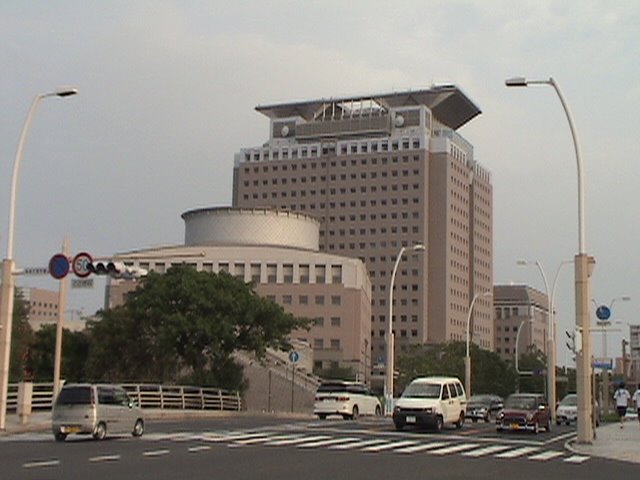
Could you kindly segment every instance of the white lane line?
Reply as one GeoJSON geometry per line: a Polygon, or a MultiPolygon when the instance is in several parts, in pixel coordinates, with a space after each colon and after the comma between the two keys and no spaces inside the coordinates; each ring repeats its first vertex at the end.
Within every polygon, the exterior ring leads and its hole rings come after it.
{"type": "Polygon", "coordinates": [[[263,437],[252,438],[240,440],[234,440],[232,443],[242,445],[250,445],[263,442],[267,442],[279,440],[283,440],[297,438],[301,436],[300,434],[288,435],[273,435],[269,436],[268,434],[263,437]]]}
{"type": "Polygon", "coordinates": [[[201,445],[199,446],[189,447],[188,450],[188,452],[193,453],[208,450],[209,450],[212,448],[208,445],[201,445]]]}
{"type": "Polygon", "coordinates": [[[331,438],[326,435],[318,435],[306,437],[298,434],[296,438],[287,439],[272,441],[264,442],[263,445],[272,446],[280,446],[293,445],[309,441],[312,441],[331,438]]]}
{"type": "Polygon", "coordinates": [[[399,447],[417,444],[417,441],[403,440],[402,441],[398,441],[387,443],[381,445],[377,445],[366,447],[361,449],[361,451],[366,452],[376,452],[393,449],[399,447]]]}
{"type": "Polygon", "coordinates": [[[584,462],[590,458],[589,456],[575,455],[564,459],[564,462],[570,463],[579,464],[584,462]]]}
{"type": "Polygon", "coordinates": [[[564,452],[552,450],[550,450],[528,457],[531,460],[535,460],[544,461],[558,457],[563,455],[565,453],[564,452]]]}
{"type": "Polygon", "coordinates": [[[345,444],[329,446],[328,449],[342,450],[353,449],[375,444],[380,444],[386,440],[380,439],[370,439],[368,440],[362,440],[349,443],[345,444]]]}
{"type": "Polygon", "coordinates": [[[25,468],[34,468],[45,467],[56,466],[60,464],[60,461],[57,459],[51,459],[53,460],[36,461],[23,464],[24,469],[25,468]]]}
{"type": "Polygon", "coordinates": [[[527,454],[538,450],[538,447],[523,447],[512,450],[498,454],[493,457],[497,458],[513,458],[527,454]]]}
{"type": "Polygon", "coordinates": [[[461,455],[470,457],[475,458],[493,453],[500,452],[508,449],[513,447],[510,445],[491,445],[482,448],[462,453],[461,455]]]}
{"type": "Polygon", "coordinates": [[[142,455],[146,457],[155,457],[165,455],[170,453],[170,450],[166,449],[162,449],[160,450],[144,451],[142,455]]]}
{"type": "Polygon", "coordinates": [[[122,457],[118,454],[113,454],[111,455],[104,455],[91,457],[89,458],[89,462],[93,462],[112,461],[116,461],[120,459],[122,457]]]}
{"type": "Polygon", "coordinates": [[[312,443],[303,443],[296,446],[299,448],[304,448],[323,447],[331,445],[342,444],[355,441],[359,439],[352,437],[345,437],[341,438],[333,438],[311,442],[312,443]]]}
{"type": "Polygon", "coordinates": [[[432,442],[434,443],[429,443],[416,445],[397,449],[394,450],[394,453],[413,453],[422,451],[429,450],[449,445],[449,442],[432,442]]]}
{"type": "Polygon", "coordinates": [[[463,444],[452,445],[454,446],[445,447],[434,450],[427,452],[434,455],[446,455],[446,454],[459,452],[465,450],[469,450],[475,448],[479,446],[479,444],[471,443],[461,443],[463,444]]]}
{"type": "Polygon", "coordinates": [[[254,433],[233,433],[217,435],[203,435],[201,438],[202,440],[212,442],[219,442],[234,441],[244,439],[263,437],[267,436],[272,435],[272,433],[266,432],[256,432],[254,433]]]}

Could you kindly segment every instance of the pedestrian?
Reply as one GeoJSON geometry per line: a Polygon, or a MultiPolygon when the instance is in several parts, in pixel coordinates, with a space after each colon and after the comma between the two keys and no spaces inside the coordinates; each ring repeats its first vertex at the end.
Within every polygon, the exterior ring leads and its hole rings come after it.
{"type": "Polygon", "coordinates": [[[625,387],[625,383],[621,382],[618,388],[615,392],[613,398],[615,399],[617,412],[620,420],[620,428],[623,428],[624,421],[631,396],[629,392],[625,387]]]}
{"type": "Polygon", "coordinates": [[[638,387],[633,396],[633,400],[634,400],[639,422],[640,422],[640,385],[639,383],[638,387]]]}

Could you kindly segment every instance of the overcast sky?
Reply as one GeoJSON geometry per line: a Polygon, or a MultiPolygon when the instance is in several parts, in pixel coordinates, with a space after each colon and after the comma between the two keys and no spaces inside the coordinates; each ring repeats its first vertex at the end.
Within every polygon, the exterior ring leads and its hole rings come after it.
{"type": "MultiPolygon", "coordinates": [[[[72,253],[87,251],[96,256],[184,241],[183,211],[199,207],[231,205],[233,156],[240,148],[260,145],[268,139],[268,119],[254,110],[255,105],[319,98],[418,89],[441,83],[456,83],[484,112],[459,131],[474,145],[476,160],[491,171],[494,190],[494,283],[526,283],[545,291],[537,268],[516,266],[519,257],[541,261],[551,284],[561,260],[570,259],[578,252],[576,160],[568,124],[555,91],[548,86],[506,89],[504,79],[518,74],[534,79],[556,78],[571,108],[579,135],[585,169],[587,252],[597,258],[591,293],[599,304],[629,294],[631,302],[616,301],[613,318],[640,324],[640,250],[640,152],[637,128],[640,102],[640,4],[635,0],[543,0],[297,1],[276,0],[264,1],[35,1],[4,0],[0,7],[0,253],[6,257],[10,180],[18,139],[33,96],[62,85],[78,87],[80,95],[66,99],[50,98],[40,104],[24,151],[17,200],[14,258],[18,267],[45,266],[68,235],[72,253]]],[[[566,363],[563,332],[574,324],[573,270],[567,265],[558,279],[559,363],[566,363]]],[[[92,291],[70,291],[67,306],[90,314],[103,305],[103,281],[92,291]]],[[[57,289],[55,280],[22,276],[17,284],[57,289]]],[[[609,353],[620,353],[620,341],[629,330],[623,323],[621,331],[608,334],[609,353]]],[[[600,333],[595,335],[594,354],[602,354],[600,333]]]]}

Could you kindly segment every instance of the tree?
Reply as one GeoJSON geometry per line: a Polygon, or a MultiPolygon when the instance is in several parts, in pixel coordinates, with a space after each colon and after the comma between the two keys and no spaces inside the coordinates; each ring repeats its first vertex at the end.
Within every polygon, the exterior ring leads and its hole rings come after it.
{"type": "Polygon", "coordinates": [[[15,290],[11,337],[11,346],[10,367],[9,376],[10,382],[16,382],[22,380],[30,380],[32,375],[30,357],[30,347],[33,336],[33,331],[28,321],[28,315],[29,307],[28,302],[24,300],[21,290],[17,287],[15,290]]]}
{"type": "MultiPolygon", "coordinates": [[[[417,377],[438,375],[451,376],[464,379],[464,358],[466,354],[466,344],[462,342],[450,342],[436,345],[420,345],[412,347],[407,353],[399,357],[398,364],[400,374],[397,382],[398,394],[412,380],[417,377]]],[[[473,343],[470,347],[470,354],[472,362],[472,373],[471,377],[473,393],[492,393],[505,396],[514,391],[516,379],[515,372],[511,366],[500,358],[496,353],[481,349],[473,343]]]]}
{"type": "Polygon", "coordinates": [[[530,393],[544,393],[546,374],[545,376],[546,360],[546,355],[534,345],[530,345],[527,349],[526,353],[520,356],[518,368],[521,372],[532,372],[531,374],[519,376],[519,391],[530,393]]]}
{"type": "MultiPolygon", "coordinates": [[[[83,332],[75,332],[63,328],[63,343],[60,374],[62,379],[68,382],[77,382],[87,380],[86,371],[89,343],[87,335],[83,332]]],[[[34,373],[34,380],[42,382],[52,382],[54,371],[56,324],[43,325],[34,335],[31,350],[31,356],[34,373]]]]}
{"type": "Polygon", "coordinates": [[[137,380],[152,381],[189,381],[237,390],[244,385],[241,368],[231,358],[235,350],[252,351],[261,359],[269,348],[289,349],[288,336],[293,329],[309,326],[309,320],[297,319],[273,302],[257,295],[252,286],[224,272],[219,274],[200,272],[189,266],[177,266],[168,270],[164,275],[152,272],[141,280],[141,286],[129,295],[123,306],[110,310],[98,312],[99,321],[89,322],[90,343],[89,373],[97,379],[113,381],[137,380]]]}

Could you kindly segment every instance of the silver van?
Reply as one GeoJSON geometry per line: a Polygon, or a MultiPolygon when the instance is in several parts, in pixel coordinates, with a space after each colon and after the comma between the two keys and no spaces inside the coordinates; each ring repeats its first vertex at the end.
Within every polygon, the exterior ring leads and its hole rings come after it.
{"type": "Polygon", "coordinates": [[[144,429],[144,420],[142,410],[130,398],[125,390],[121,386],[104,384],[65,384],[55,400],[52,412],[52,431],[56,441],[64,441],[69,434],[81,434],[92,435],[94,439],[102,440],[109,434],[130,434],[136,437],[142,436],[144,429]]]}

